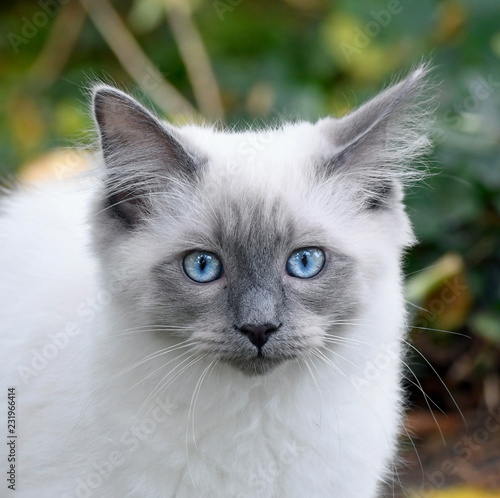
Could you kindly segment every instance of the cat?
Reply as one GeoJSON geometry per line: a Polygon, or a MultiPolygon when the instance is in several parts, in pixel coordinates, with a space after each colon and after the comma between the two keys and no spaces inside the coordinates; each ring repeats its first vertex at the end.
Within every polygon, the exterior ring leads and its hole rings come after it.
{"type": "Polygon", "coordinates": [[[403,252],[416,242],[403,202],[403,187],[420,176],[414,162],[429,148],[424,92],[427,68],[421,67],[343,118],[326,117],[315,123],[293,122],[263,130],[238,132],[193,125],[177,127],[161,121],[133,98],[113,87],[98,84],[93,91],[93,110],[101,149],[93,175],[20,187],[2,197],[0,222],[2,279],[0,285],[1,358],[5,391],[15,387],[17,426],[16,491],[23,497],[200,497],[272,498],[314,497],[365,498],[379,496],[390,488],[403,415],[402,364],[407,317],[401,271],[403,252]]]}

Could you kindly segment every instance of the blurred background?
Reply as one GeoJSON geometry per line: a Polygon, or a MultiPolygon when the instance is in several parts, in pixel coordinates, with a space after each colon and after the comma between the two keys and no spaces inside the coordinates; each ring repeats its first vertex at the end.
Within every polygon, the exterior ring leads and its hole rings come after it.
{"type": "Polygon", "coordinates": [[[281,117],[315,119],[330,114],[342,116],[423,59],[433,61],[438,105],[433,131],[435,148],[428,159],[433,175],[408,193],[409,211],[421,242],[406,257],[407,297],[413,315],[412,348],[408,357],[409,410],[403,452],[404,458],[395,487],[395,496],[476,497],[500,496],[500,2],[496,0],[274,0],[130,0],[32,0],[0,3],[0,173],[4,178],[15,174],[30,179],[70,174],[82,167],[82,160],[67,147],[87,143],[92,124],[88,110],[88,85],[95,80],[111,82],[136,95],[174,123],[217,119],[237,128],[274,121],[281,117]]]}

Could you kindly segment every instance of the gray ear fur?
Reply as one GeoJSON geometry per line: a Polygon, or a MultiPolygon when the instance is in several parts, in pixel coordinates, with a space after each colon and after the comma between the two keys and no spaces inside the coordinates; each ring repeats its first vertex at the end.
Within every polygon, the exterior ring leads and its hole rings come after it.
{"type": "Polygon", "coordinates": [[[118,90],[108,86],[101,85],[95,88],[93,98],[93,109],[100,136],[101,148],[106,168],[105,177],[108,211],[115,215],[129,227],[134,226],[148,209],[148,198],[154,191],[164,191],[173,177],[192,176],[197,170],[196,160],[174,136],[176,130],[162,123],[135,100],[118,90]]]}
{"type": "Polygon", "coordinates": [[[389,206],[401,184],[421,175],[418,169],[410,167],[415,160],[428,149],[428,101],[422,97],[425,88],[424,79],[427,71],[425,67],[421,66],[402,81],[390,87],[349,115],[340,119],[327,118],[317,123],[322,132],[326,134],[332,146],[332,153],[322,166],[324,172],[330,175],[342,177],[358,187],[358,198],[365,208],[372,209],[389,206]]]}

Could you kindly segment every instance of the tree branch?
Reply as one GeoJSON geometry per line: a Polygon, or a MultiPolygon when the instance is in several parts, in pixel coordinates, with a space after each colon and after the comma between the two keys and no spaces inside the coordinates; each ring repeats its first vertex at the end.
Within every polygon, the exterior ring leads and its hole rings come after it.
{"type": "Polygon", "coordinates": [[[197,112],[194,108],[171,83],[166,80],[143,51],[118,14],[108,0],[79,0],[100,33],[127,72],[152,100],[157,105],[169,116],[181,113],[186,113],[196,116],[197,112]]]}
{"type": "Polygon", "coordinates": [[[50,87],[55,81],[68,61],[83,26],[86,15],[81,6],[75,2],[71,2],[62,6],[53,24],[51,31],[45,44],[41,52],[38,56],[29,73],[31,77],[36,77],[38,86],[44,88],[50,87]]]}
{"type": "Polygon", "coordinates": [[[191,9],[190,0],[164,0],[167,16],[167,21],[179,49],[180,54],[186,68],[187,73],[192,86],[195,98],[201,111],[212,119],[223,117],[224,112],[219,89],[202,39],[193,21],[191,9]]]}

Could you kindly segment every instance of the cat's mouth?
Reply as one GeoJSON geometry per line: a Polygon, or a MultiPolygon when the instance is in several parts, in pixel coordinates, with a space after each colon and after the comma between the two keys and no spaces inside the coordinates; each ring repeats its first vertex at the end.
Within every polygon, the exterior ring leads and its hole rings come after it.
{"type": "Polygon", "coordinates": [[[293,347],[289,344],[283,344],[284,341],[269,340],[267,343],[259,347],[252,346],[249,341],[236,344],[231,341],[210,341],[204,338],[199,344],[197,349],[201,353],[206,354],[240,371],[246,375],[252,376],[268,374],[279,366],[287,361],[295,359],[306,349],[304,345],[294,344],[293,347]]]}
{"type": "Polygon", "coordinates": [[[249,357],[227,358],[222,358],[222,361],[228,363],[233,367],[250,376],[263,375],[267,374],[286,361],[295,358],[295,355],[275,355],[265,351],[260,350],[253,356],[249,357]]]}
{"type": "Polygon", "coordinates": [[[279,364],[283,363],[284,359],[273,359],[267,357],[261,353],[255,357],[247,360],[241,361],[230,361],[231,365],[241,371],[245,374],[250,376],[263,375],[268,373],[275,369],[279,364]]]}

